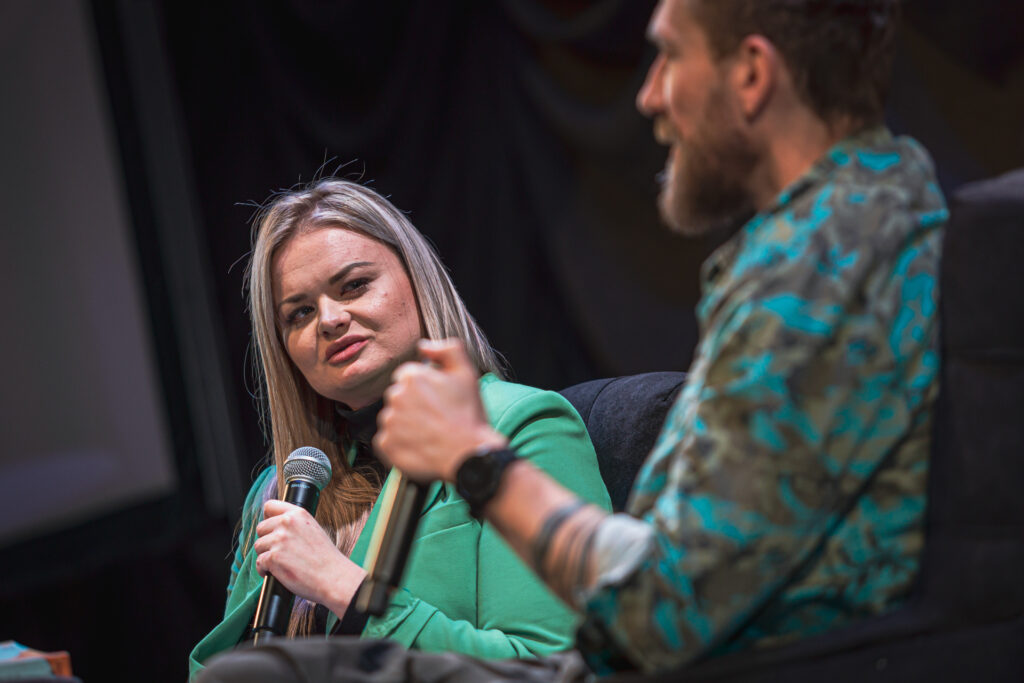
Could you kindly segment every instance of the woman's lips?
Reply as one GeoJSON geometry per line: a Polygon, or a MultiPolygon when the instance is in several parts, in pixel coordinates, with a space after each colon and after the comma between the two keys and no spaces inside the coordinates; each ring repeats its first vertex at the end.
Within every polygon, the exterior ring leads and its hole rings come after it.
{"type": "Polygon", "coordinates": [[[349,344],[333,354],[328,359],[328,364],[338,364],[346,362],[355,356],[370,340],[364,339],[349,344]]]}

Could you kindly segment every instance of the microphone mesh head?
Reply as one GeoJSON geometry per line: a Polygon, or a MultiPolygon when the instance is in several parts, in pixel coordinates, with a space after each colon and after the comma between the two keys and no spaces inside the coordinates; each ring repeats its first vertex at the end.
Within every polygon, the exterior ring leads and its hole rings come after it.
{"type": "Polygon", "coordinates": [[[332,471],[329,459],[322,451],[314,447],[305,446],[295,449],[287,458],[283,467],[284,480],[286,485],[296,479],[304,480],[314,485],[318,490],[322,490],[330,480],[332,471]]]}

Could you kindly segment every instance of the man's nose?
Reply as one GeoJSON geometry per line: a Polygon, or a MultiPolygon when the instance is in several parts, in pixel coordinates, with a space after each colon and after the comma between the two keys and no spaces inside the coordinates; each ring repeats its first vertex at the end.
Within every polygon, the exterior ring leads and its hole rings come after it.
{"type": "Polygon", "coordinates": [[[649,69],[645,80],[636,97],[636,107],[644,116],[653,117],[663,110],[662,82],[665,65],[665,57],[659,53],[649,69]]]}

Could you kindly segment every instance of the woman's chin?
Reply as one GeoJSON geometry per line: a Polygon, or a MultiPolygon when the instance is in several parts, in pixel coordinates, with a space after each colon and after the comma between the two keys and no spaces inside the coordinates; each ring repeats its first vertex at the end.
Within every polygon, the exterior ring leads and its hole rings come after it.
{"type": "Polygon", "coordinates": [[[324,396],[352,410],[357,410],[372,404],[381,399],[388,385],[390,373],[385,376],[349,377],[344,384],[336,384],[319,393],[324,396]]]}

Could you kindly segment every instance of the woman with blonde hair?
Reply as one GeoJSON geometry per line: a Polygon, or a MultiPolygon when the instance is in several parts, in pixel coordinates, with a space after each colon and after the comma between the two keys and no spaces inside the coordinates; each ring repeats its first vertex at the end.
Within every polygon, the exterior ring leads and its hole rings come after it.
{"type": "Polygon", "coordinates": [[[501,363],[463,304],[437,255],[404,215],[380,195],[356,183],[329,178],[276,197],[254,223],[253,248],[247,279],[254,340],[274,463],[259,474],[245,501],[223,620],[195,647],[190,658],[190,674],[196,673],[208,657],[236,645],[248,635],[264,574],[271,573],[298,597],[289,623],[289,636],[344,633],[396,640],[411,648],[495,658],[542,656],[569,647],[576,619],[503,542],[495,529],[480,521],[454,486],[438,482],[429,488],[401,589],[394,592],[383,616],[367,618],[350,605],[366,574],[362,566],[384,492],[397,478],[373,454],[371,443],[383,395],[397,366],[416,357],[420,339],[461,338],[480,375],[481,396],[491,424],[510,439],[509,447],[544,469],[585,500],[610,508],[591,444],[579,416],[559,394],[504,382],[501,363]],[[328,455],[333,476],[322,492],[314,518],[301,508],[282,502],[284,485],[276,475],[288,454],[299,446],[315,446],[328,455]]]}

